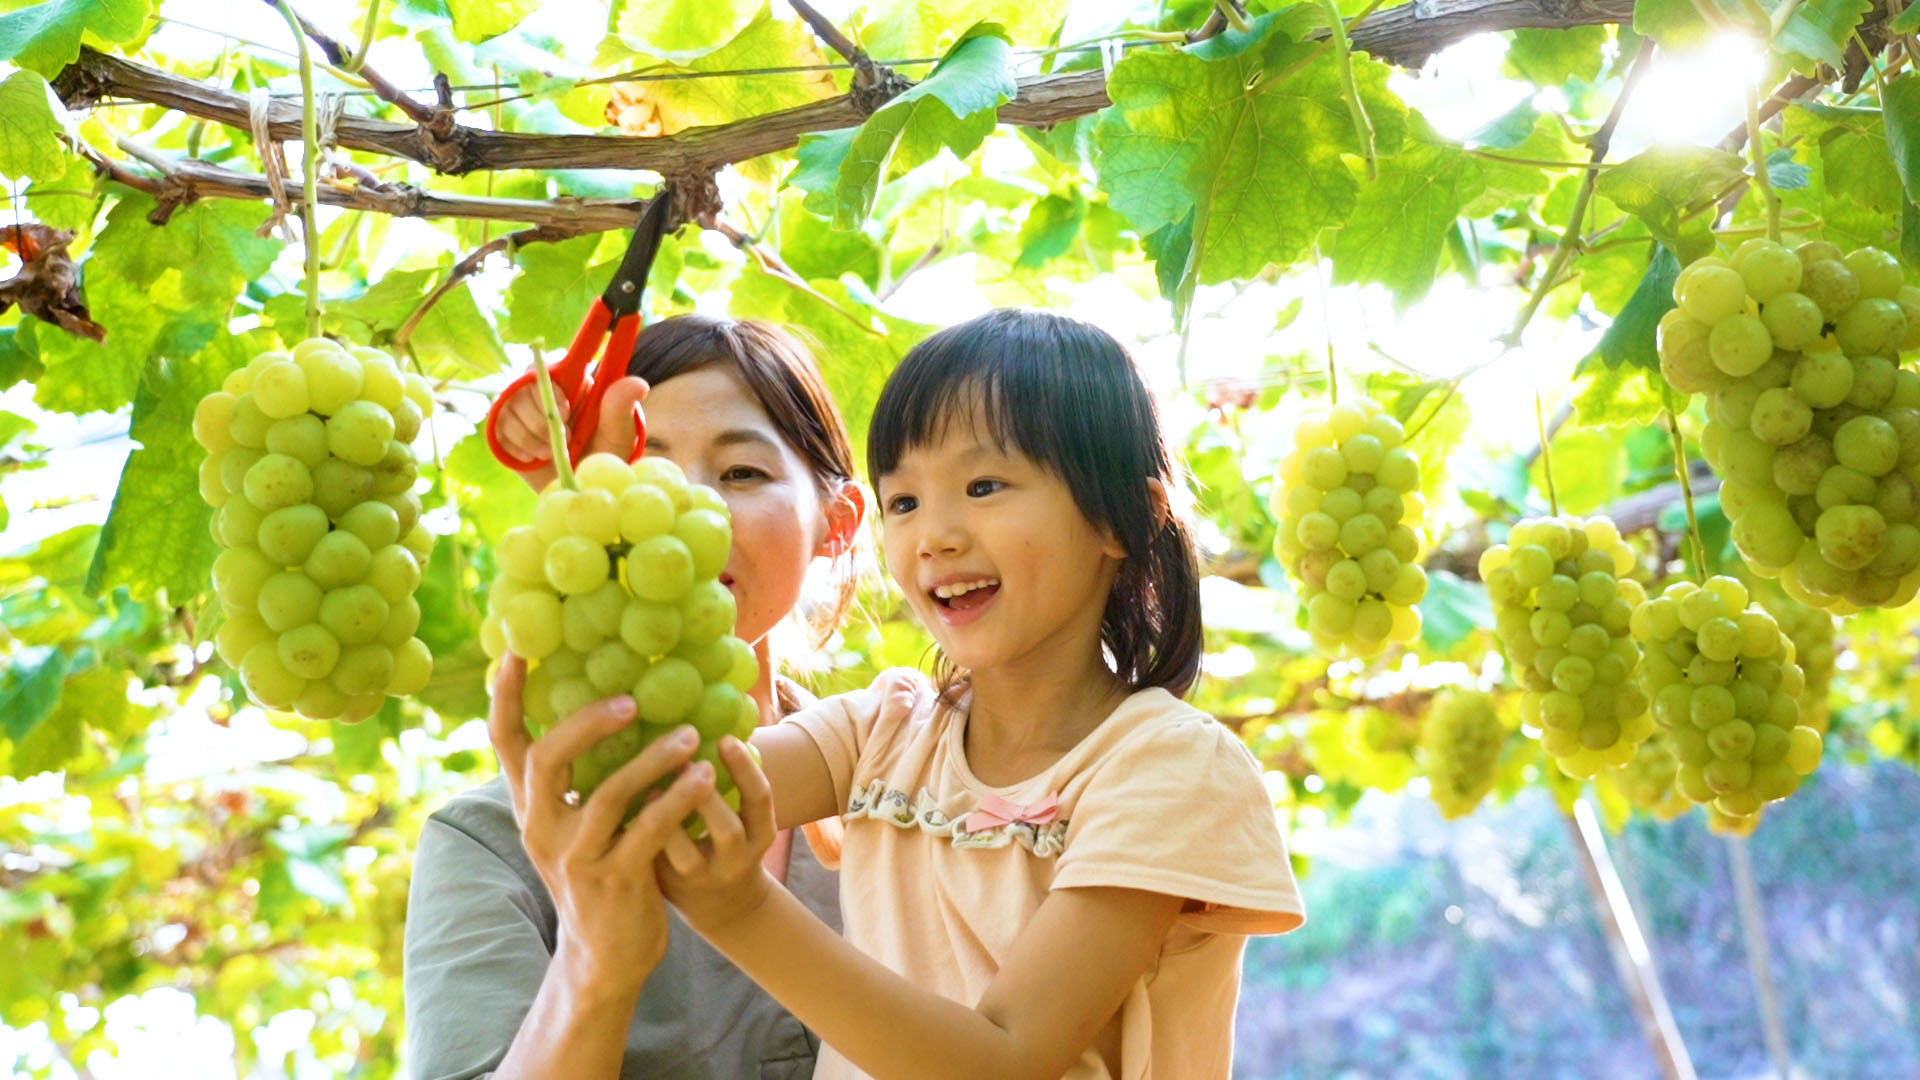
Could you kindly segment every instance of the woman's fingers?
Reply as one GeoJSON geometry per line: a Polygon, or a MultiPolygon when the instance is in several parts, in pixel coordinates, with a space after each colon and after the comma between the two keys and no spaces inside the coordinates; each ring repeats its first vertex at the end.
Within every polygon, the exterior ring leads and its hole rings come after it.
{"type": "Polygon", "coordinates": [[[746,744],[732,736],[726,736],[719,743],[720,755],[740,794],[740,816],[749,845],[764,851],[771,843],[776,830],[771,786],[764,772],[746,744]]]}
{"type": "Polygon", "coordinates": [[[522,712],[521,697],[525,674],[525,660],[508,652],[501,659],[493,681],[488,726],[490,740],[499,758],[516,806],[524,806],[522,780],[527,752],[533,740],[525,726],[522,712]]]}
{"type": "MultiPolygon", "coordinates": [[[[697,735],[691,727],[684,727],[657,739],[600,784],[583,806],[575,843],[598,856],[612,846],[615,834],[630,807],[652,786],[670,776],[690,759],[697,746],[697,735]]],[[[653,852],[647,851],[645,857],[650,863],[653,852]]]]}
{"type": "Polygon", "coordinates": [[[681,830],[682,822],[712,793],[714,776],[712,766],[704,762],[696,762],[688,766],[665,792],[650,800],[624,831],[615,845],[613,855],[619,860],[644,866],[649,864],[655,852],[672,849],[673,841],[678,840],[693,851],[697,868],[698,852],[681,830]]]}
{"type": "MultiPolygon", "coordinates": [[[[550,443],[545,415],[541,403],[537,385],[529,385],[512,396],[502,413],[499,433],[502,439],[521,460],[544,461],[551,457],[550,443]]],[[[556,394],[556,405],[564,422],[570,415],[569,402],[564,395],[556,394]]]]}
{"type": "Polygon", "coordinates": [[[635,408],[647,395],[649,387],[646,381],[636,376],[626,376],[610,384],[601,401],[599,422],[588,448],[589,452],[606,452],[615,454],[625,461],[630,456],[636,431],[635,408]]]}
{"type": "Polygon", "coordinates": [[[635,713],[633,698],[621,695],[594,702],[580,709],[535,741],[528,750],[526,769],[528,796],[531,803],[549,805],[559,802],[570,787],[573,761],[599,741],[632,721],[635,713]]]}

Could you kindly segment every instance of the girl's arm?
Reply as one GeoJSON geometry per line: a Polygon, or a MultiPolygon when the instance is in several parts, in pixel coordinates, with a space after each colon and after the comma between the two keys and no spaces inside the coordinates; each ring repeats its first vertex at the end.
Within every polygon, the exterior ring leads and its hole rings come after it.
{"type": "Polygon", "coordinates": [[[751,743],[761,756],[760,766],[765,782],[771,786],[773,819],[776,829],[790,829],[832,816],[838,812],[838,799],[826,760],[813,738],[795,725],[773,724],[759,727],[751,737],[751,743]]]}
{"type": "Polygon", "coordinates": [[[710,854],[670,840],[661,874],[667,894],[690,924],[793,1014],[861,1069],[882,1080],[971,1080],[983,1076],[1056,1080],[1085,1052],[1156,958],[1183,903],[1179,897],[1120,888],[1063,889],[1049,895],[1019,937],[978,1005],[969,1006],[916,986],[836,935],[763,872],[758,859],[773,831],[774,802],[766,781],[739,747],[729,744],[721,752],[741,791],[743,821],[715,797],[701,809],[712,837],[710,854]]]}

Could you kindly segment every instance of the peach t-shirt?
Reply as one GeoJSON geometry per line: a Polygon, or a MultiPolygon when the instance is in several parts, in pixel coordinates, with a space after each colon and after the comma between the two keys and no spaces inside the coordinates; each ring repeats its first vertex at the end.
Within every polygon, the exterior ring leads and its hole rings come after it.
{"type": "MultiPolygon", "coordinates": [[[[1008,787],[993,788],[975,779],[964,757],[964,713],[937,707],[937,688],[920,672],[897,668],[883,673],[868,689],[827,699],[786,719],[810,734],[826,759],[843,815],[808,827],[818,856],[830,867],[839,840],[843,921],[847,939],[915,984],[971,1006],[981,999],[1019,934],[1053,888],[1108,886],[1146,890],[1189,899],[1154,964],[1129,994],[1121,1011],[1120,1068],[1116,1077],[1090,1048],[1066,1075],[1066,1080],[1226,1079],[1230,1074],[1233,1021],[1245,935],[1289,932],[1303,922],[1304,910],[1272,805],[1253,756],[1230,730],[1161,689],[1136,691],[1080,743],[1044,772],[1008,787]]],[[[864,1077],[830,1046],[823,1046],[815,1080],[864,1077]]]]}

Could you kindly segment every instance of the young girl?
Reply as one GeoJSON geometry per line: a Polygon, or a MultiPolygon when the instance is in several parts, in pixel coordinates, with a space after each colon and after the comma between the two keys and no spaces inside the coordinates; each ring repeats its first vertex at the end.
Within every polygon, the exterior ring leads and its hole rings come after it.
{"type": "Polygon", "coordinates": [[[1202,647],[1195,553],[1167,498],[1174,477],[1151,397],[1119,343],[1089,325],[1041,312],[998,311],[934,335],[911,352],[883,389],[870,435],[869,463],[890,571],[939,644],[947,669],[938,684],[911,670],[887,671],[868,690],[830,699],[754,735],[764,774],[737,742],[722,748],[744,799],[739,817],[711,798],[702,807],[712,840],[667,839],[661,886],[688,922],[826,1042],[815,1077],[889,1080],[1227,1077],[1244,935],[1286,932],[1302,923],[1302,905],[1257,763],[1232,732],[1179,700],[1196,677],[1202,647]],[[758,855],[778,828],[837,815],[844,824],[841,892],[846,939],[836,935],[761,871],[758,855]]]}

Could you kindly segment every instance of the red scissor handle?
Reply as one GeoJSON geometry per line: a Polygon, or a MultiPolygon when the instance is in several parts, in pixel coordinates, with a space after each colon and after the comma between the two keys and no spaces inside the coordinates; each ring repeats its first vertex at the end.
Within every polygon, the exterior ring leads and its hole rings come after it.
{"type": "MultiPolygon", "coordinates": [[[[569,448],[570,461],[577,464],[597,431],[601,401],[612,384],[625,376],[640,324],[641,292],[664,233],[667,214],[673,199],[672,187],[663,187],[650,201],[634,231],[626,253],[605,292],[593,304],[562,359],[548,370],[557,395],[569,402],[569,448]],[[593,369],[590,382],[587,377],[590,363],[593,369]]],[[[547,462],[517,459],[498,437],[498,422],[504,404],[537,380],[531,371],[514,380],[494,401],[486,422],[487,443],[497,459],[518,472],[535,471],[547,462]]],[[[634,439],[626,460],[637,460],[645,446],[645,423],[639,404],[634,405],[634,439]]]]}

